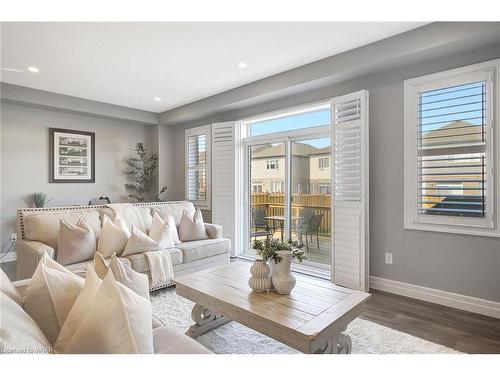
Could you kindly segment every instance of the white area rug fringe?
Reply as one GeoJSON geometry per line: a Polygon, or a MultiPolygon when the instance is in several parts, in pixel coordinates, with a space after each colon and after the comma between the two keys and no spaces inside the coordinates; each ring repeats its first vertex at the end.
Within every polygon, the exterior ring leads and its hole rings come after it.
{"type": "MultiPolygon", "coordinates": [[[[361,354],[406,354],[459,353],[453,349],[418,338],[369,321],[357,318],[348,326],[347,333],[352,337],[352,353],[361,354]]],[[[299,352],[292,348],[236,322],[231,322],[197,338],[198,342],[214,352],[221,354],[295,354],[299,352]]],[[[191,310],[194,304],[188,300],[176,295],[175,288],[167,288],[151,293],[152,310],[154,315],[170,327],[184,333],[193,324],[191,320],[191,310]]]]}

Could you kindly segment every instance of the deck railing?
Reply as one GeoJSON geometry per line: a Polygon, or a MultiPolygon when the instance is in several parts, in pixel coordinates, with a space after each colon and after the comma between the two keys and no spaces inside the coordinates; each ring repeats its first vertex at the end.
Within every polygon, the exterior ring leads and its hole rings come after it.
{"type": "MultiPolygon", "coordinates": [[[[323,214],[323,216],[319,230],[321,234],[329,236],[331,231],[331,196],[323,194],[292,194],[292,216],[300,216],[300,211],[304,208],[314,208],[314,214],[323,214]]],[[[266,216],[284,216],[285,212],[285,197],[283,193],[252,193],[251,200],[252,207],[258,207],[265,208],[266,216]]]]}

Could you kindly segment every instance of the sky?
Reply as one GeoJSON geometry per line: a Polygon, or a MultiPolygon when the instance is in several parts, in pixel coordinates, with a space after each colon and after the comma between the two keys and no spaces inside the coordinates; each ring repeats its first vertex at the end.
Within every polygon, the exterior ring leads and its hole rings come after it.
{"type": "MultiPolygon", "coordinates": [[[[422,112],[420,123],[424,132],[438,129],[444,126],[450,122],[460,120],[468,122],[474,125],[482,125],[482,114],[483,104],[482,93],[484,81],[481,81],[442,89],[424,92],[421,94],[422,112]]],[[[465,129],[464,133],[471,132],[465,129]]]]}
{"type": "MultiPolygon", "coordinates": [[[[318,111],[305,113],[288,117],[254,123],[251,126],[251,136],[267,134],[314,127],[330,124],[330,109],[325,109],[318,111]]],[[[301,143],[306,143],[318,148],[326,147],[330,145],[330,138],[323,138],[303,142],[301,143]]]]}

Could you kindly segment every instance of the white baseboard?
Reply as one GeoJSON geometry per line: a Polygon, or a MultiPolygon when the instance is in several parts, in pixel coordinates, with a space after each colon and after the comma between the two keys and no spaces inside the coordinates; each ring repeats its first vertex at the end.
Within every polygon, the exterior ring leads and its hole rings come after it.
{"type": "MultiPolygon", "coordinates": [[[[15,261],[17,260],[17,254],[14,250],[13,252],[10,252],[1,259],[0,258],[0,263],[3,263],[15,261]]],[[[0,257],[3,256],[3,253],[0,253],[0,257]]]]}
{"type": "Polygon", "coordinates": [[[370,276],[370,288],[391,293],[438,304],[475,313],[497,318],[500,318],[500,302],[492,301],[483,299],[454,293],[402,282],[370,276]]]}

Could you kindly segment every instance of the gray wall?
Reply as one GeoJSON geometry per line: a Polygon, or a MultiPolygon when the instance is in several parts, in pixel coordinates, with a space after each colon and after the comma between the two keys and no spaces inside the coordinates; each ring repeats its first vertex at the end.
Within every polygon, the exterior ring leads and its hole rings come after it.
{"type": "MultiPolygon", "coordinates": [[[[366,88],[370,93],[370,273],[375,276],[492,300],[500,301],[500,239],[484,237],[405,230],[403,224],[403,85],[404,79],[500,57],[500,45],[496,44],[480,49],[474,49],[437,59],[429,58],[417,64],[408,64],[393,70],[370,75],[289,96],[229,112],[225,112],[172,127],[174,167],[174,175],[181,177],[184,172],[184,128],[219,121],[231,121],[255,114],[343,94],[366,88]],[[385,265],[384,252],[393,252],[394,265],[385,265]]],[[[182,199],[184,192],[184,178],[175,178],[174,199],[182,199]]],[[[189,112],[189,108],[184,108],[185,113],[189,112]]],[[[197,113],[190,113],[194,118],[197,113]]]]}
{"type": "Polygon", "coordinates": [[[127,195],[124,188],[125,178],[123,171],[125,167],[124,160],[130,156],[136,144],[141,141],[149,148],[157,151],[158,146],[156,133],[158,126],[135,123],[130,120],[120,120],[100,118],[93,114],[86,115],[2,102],[1,107],[1,220],[2,248],[6,248],[9,238],[9,234],[15,232],[16,209],[32,205],[31,195],[35,192],[44,192],[54,199],[48,205],[55,206],[78,204],[87,204],[90,199],[103,195],[108,196],[114,202],[127,201],[127,195]],[[96,162],[95,183],[48,183],[49,165],[48,157],[49,149],[48,127],[64,128],[95,132],[96,162]]]}

